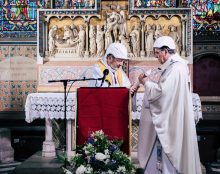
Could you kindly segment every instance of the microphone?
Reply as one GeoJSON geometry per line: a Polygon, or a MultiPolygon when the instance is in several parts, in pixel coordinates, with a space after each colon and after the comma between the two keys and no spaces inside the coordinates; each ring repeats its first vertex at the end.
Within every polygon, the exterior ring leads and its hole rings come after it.
{"type": "Polygon", "coordinates": [[[103,72],[103,75],[100,87],[102,87],[103,84],[107,75],[109,74],[109,70],[107,69],[106,68],[103,72]]]}

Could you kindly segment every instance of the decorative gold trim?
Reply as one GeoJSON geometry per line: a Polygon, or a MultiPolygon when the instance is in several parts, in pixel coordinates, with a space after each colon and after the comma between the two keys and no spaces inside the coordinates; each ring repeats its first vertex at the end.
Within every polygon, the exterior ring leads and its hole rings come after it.
{"type": "Polygon", "coordinates": [[[130,90],[128,90],[129,94],[129,104],[128,108],[129,118],[129,156],[131,156],[132,146],[132,120],[131,116],[132,106],[132,100],[130,90]]]}
{"type": "Polygon", "coordinates": [[[75,104],[74,108],[75,112],[74,119],[75,117],[74,121],[75,120],[74,126],[75,124],[74,129],[74,145],[72,146],[75,150],[76,148],[76,138],[77,124],[77,111],[78,113],[77,106],[78,103],[77,98],[77,93],[78,87],[76,90],[75,100],[75,104]]]}

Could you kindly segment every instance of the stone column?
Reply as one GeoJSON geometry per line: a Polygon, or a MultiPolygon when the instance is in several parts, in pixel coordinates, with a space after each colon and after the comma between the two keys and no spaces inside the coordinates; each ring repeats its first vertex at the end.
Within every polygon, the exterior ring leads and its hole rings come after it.
{"type": "Polygon", "coordinates": [[[66,138],[67,152],[67,158],[70,159],[75,155],[75,151],[71,150],[74,149],[76,145],[75,146],[76,141],[75,132],[74,120],[67,120],[67,126],[66,130],[67,128],[66,134],[67,140],[66,138]]]}
{"type": "Polygon", "coordinates": [[[14,160],[14,150],[11,146],[11,134],[9,129],[5,128],[0,128],[0,163],[6,163],[13,162],[14,160]]]}
{"type": "Polygon", "coordinates": [[[141,57],[144,57],[145,56],[144,45],[144,21],[141,21],[141,57]]]}
{"type": "Polygon", "coordinates": [[[182,21],[182,45],[181,56],[185,57],[186,55],[186,39],[185,38],[187,33],[186,32],[186,22],[184,18],[182,21]]]}
{"type": "Polygon", "coordinates": [[[88,21],[86,21],[86,46],[85,57],[89,57],[89,44],[88,46],[89,42],[89,32],[88,25],[88,21]]]}
{"type": "Polygon", "coordinates": [[[46,118],[45,121],[45,142],[44,140],[43,145],[42,156],[45,157],[55,157],[56,155],[55,148],[55,144],[52,138],[52,124],[50,119],[46,118]]]}
{"type": "Polygon", "coordinates": [[[48,31],[48,27],[47,22],[44,23],[45,29],[44,27],[45,31],[43,33],[45,34],[44,41],[43,45],[44,43],[44,51],[47,52],[47,56],[49,52],[48,47],[48,36],[49,32],[48,31]]]}

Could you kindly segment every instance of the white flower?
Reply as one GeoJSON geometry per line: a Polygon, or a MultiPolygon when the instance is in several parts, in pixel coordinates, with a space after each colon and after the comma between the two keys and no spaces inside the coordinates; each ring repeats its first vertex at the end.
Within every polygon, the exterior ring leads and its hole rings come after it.
{"type": "Polygon", "coordinates": [[[114,174],[113,171],[109,170],[108,169],[107,174],[114,174]]]}
{"type": "Polygon", "coordinates": [[[76,153],[75,156],[76,157],[82,156],[82,154],[76,153]]]}
{"type": "Polygon", "coordinates": [[[104,161],[102,160],[106,159],[106,155],[105,155],[102,153],[97,153],[95,156],[96,159],[100,161],[104,161]]]}
{"type": "Polygon", "coordinates": [[[105,155],[108,155],[109,154],[109,150],[107,149],[104,151],[105,155]]]}
{"type": "Polygon", "coordinates": [[[90,167],[87,167],[86,169],[86,173],[91,174],[93,171],[94,170],[90,167]]]}
{"type": "Polygon", "coordinates": [[[106,164],[108,164],[110,160],[108,159],[107,159],[103,162],[106,164]]]}
{"type": "Polygon", "coordinates": [[[94,133],[97,135],[104,135],[104,132],[101,130],[97,131],[94,133]]]}
{"type": "Polygon", "coordinates": [[[86,171],[86,167],[82,165],[79,165],[81,166],[77,168],[76,173],[77,174],[84,174],[86,171]]]}
{"type": "Polygon", "coordinates": [[[101,129],[99,132],[99,134],[104,135],[104,133],[101,129]]]}
{"type": "Polygon", "coordinates": [[[64,168],[63,169],[65,174],[72,174],[72,172],[64,168]]]}
{"type": "Polygon", "coordinates": [[[90,152],[86,150],[85,149],[85,153],[86,155],[90,154],[90,152]]]}
{"type": "Polygon", "coordinates": [[[117,172],[118,172],[121,173],[119,172],[125,173],[126,172],[126,168],[123,166],[119,166],[117,170],[117,172]]]}

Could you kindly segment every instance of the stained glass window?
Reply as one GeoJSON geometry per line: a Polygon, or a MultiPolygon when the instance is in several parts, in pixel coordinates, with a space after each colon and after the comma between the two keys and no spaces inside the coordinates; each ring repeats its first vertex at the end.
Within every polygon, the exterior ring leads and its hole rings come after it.
{"type": "Polygon", "coordinates": [[[91,9],[95,8],[95,4],[96,6],[95,2],[97,1],[93,0],[55,0],[55,7],[53,8],[64,8],[79,9],[91,9]]]}
{"type": "Polygon", "coordinates": [[[150,8],[165,7],[176,7],[176,0],[133,0],[133,7],[136,8],[150,8]]]}
{"type": "Polygon", "coordinates": [[[45,0],[1,0],[0,3],[0,38],[23,38],[36,37],[36,33],[37,27],[36,22],[37,12],[37,8],[43,8],[45,4],[45,0]]]}
{"type": "Polygon", "coordinates": [[[192,7],[193,13],[193,26],[195,31],[199,31],[197,30],[204,31],[220,31],[219,23],[220,19],[220,0],[184,0],[183,3],[184,6],[188,7],[192,7]]]}

